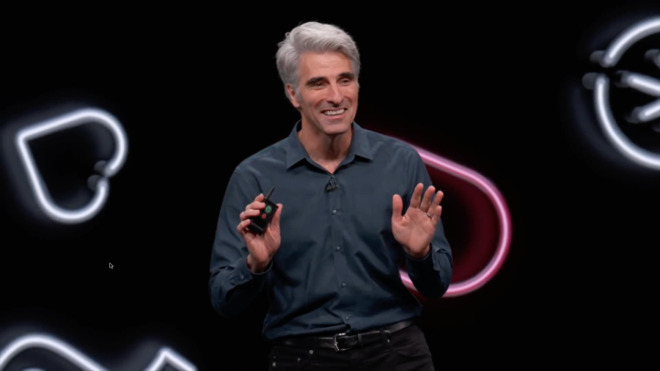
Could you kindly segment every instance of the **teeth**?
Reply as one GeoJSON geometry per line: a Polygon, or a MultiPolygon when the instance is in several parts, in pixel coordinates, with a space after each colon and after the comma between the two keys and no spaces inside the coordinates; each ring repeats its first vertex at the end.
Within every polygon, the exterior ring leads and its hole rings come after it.
{"type": "Polygon", "coordinates": [[[332,115],[337,115],[342,114],[345,110],[346,109],[342,109],[338,110],[330,111],[325,111],[324,114],[334,116],[332,115]]]}

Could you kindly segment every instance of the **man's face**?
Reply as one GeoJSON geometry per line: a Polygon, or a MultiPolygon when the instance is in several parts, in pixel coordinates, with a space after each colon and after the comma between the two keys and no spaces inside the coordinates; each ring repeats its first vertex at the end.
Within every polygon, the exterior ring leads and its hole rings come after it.
{"type": "Polygon", "coordinates": [[[303,127],[328,135],[335,135],[347,132],[350,128],[356,114],[358,103],[358,85],[350,59],[343,54],[338,52],[315,53],[309,52],[302,55],[299,67],[299,96],[295,95],[294,90],[291,86],[287,86],[290,101],[301,113],[303,127]]]}

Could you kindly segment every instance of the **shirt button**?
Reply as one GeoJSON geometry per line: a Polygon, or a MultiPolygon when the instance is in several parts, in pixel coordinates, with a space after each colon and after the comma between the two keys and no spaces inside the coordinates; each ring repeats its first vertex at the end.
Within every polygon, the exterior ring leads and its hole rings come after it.
{"type": "Polygon", "coordinates": [[[344,282],[342,282],[341,285],[341,287],[346,287],[346,283],[344,282]]]}
{"type": "Polygon", "coordinates": [[[341,246],[336,246],[336,251],[340,251],[341,250],[341,246]]]}
{"type": "Polygon", "coordinates": [[[333,215],[337,213],[337,210],[335,209],[333,209],[332,212],[333,215]]]}

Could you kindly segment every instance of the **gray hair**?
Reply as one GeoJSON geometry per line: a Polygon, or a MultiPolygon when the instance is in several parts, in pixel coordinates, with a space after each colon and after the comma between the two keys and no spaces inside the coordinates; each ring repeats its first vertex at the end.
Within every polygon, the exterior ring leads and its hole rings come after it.
{"type": "Polygon", "coordinates": [[[276,55],[276,64],[281,79],[285,87],[286,94],[286,84],[291,84],[298,96],[298,85],[299,81],[298,70],[301,55],[306,52],[325,52],[330,51],[339,52],[347,56],[352,62],[353,70],[356,80],[358,79],[360,70],[360,58],[357,46],[351,36],[342,29],[335,25],[316,22],[312,21],[301,24],[285,34],[285,38],[278,45],[278,49],[276,55]]]}

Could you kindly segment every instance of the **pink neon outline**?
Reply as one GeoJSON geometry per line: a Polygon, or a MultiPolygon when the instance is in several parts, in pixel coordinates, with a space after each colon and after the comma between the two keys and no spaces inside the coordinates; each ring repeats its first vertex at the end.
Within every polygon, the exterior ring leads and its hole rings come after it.
{"type": "MultiPolygon", "coordinates": [[[[420,155],[425,163],[437,169],[443,170],[448,172],[471,183],[484,192],[493,203],[500,222],[500,236],[495,254],[488,264],[478,273],[475,276],[463,281],[450,284],[447,291],[443,297],[454,297],[464,295],[474,291],[483,286],[498,273],[502,266],[509,251],[511,240],[511,220],[508,208],[504,198],[495,186],[488,180],[481,175],[474,171],[449,160],[413,145],[420,155]]],[[[406,271],[402,269],[400,272],[403,283],[409,289],[418,293],[408,275],[406,271]]]]}

